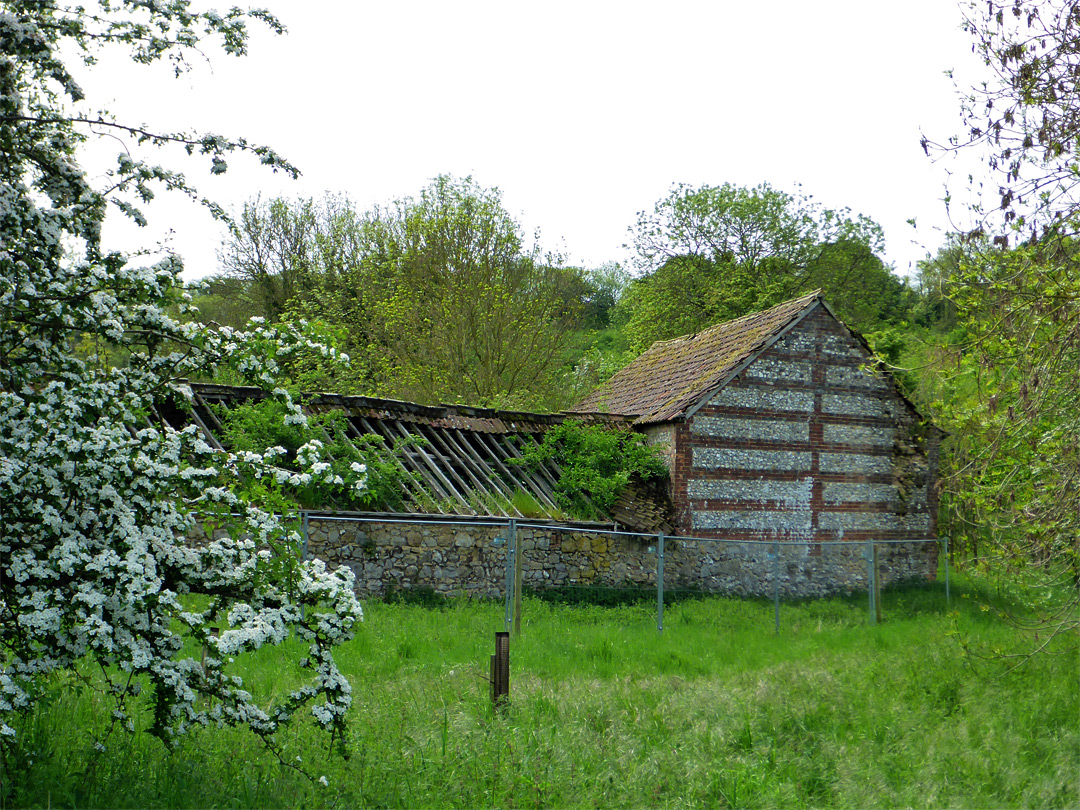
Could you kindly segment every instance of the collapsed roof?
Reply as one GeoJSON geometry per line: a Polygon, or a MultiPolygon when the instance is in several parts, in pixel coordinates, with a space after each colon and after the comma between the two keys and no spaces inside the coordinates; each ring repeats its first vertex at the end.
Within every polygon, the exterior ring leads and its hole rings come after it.
{"type": "MultiPolygon", "coordinates": [[[[325,393],[302,397],[302,408],[310,415],[334,410],[345,414],[349,438],[371,435],[381,437],[384,456],[406,472],[400,504],[383,504],[383,511],[396,512],[536,518],[563,518],[555,493],[560,470],[557,464],[525,465],[518,463],[526,446],[538,444],[547,430],[563,422],[566,416],[448,405],[426,406],[402,401],[325,393]]],[[[223,449],[225,430],[217,414],[222,410],[269,397],[262,389],[208,384],[191,384],[192,398],[190,410],[159,405],[159,414],[176,429],[195,421],[212,447],[223,449]]],[[[656,488],[635,482],[606,513],[595,507],[593,518],[643,532],[671,531],[670,507],[656,488]]],[[[628,430],[632,420],[607,414],[577,414],[574,418],[628,430]]]]}

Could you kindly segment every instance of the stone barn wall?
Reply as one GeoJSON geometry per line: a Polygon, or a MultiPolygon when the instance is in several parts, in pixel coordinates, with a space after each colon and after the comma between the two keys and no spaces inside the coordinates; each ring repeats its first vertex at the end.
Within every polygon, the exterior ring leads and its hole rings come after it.
{"type": "MultiPolygon", "coordinates": [[[[936,475],[938,430],[923,424],[890,382],[867,368],[872,359],[860,342],[822,307],[811,312],[684,421],[673,424],[676,452],[672,469],[672,490],[678,524],[684,534],[733,540],[795,541],[808,543],[804,558],[805,574],[793,575],[796,580],[828,578],[831,570],[844,582],[844,549],[822,544],[851,541],[861,548],[868,539],[896,542],[936,538],[937,495],[930,483],[936,475]]],[[[936,571],[936,544],[922,545],[927,570],[936,571]]]]}
{"type": "MultiPolygon", "coordinates": [[[[308,519],[307,553],[332,565],[348,565],[356,575],[358,593],[364,596],[384,596],[388,591],[427,587],[446,594],[498,598],[504,594],[507,545],[495,545],[496,538],[507,538],[507,527],[484,521],[441,521],[437,519],[345,521],[312,515],[308,519]]],[[[779,564],[769,557],[773,544],[737,542],[721,543],[682,537],[665,541],[665,586],[739,595],[772,595],[775,571],[779,570],[781,593],[786,597],[818,596],[833,592],[866,589],[867,578],[866,544],[850,542],[834,545],[781,546],[779,564]]],[[[656,587],[656,535],[613,535],[596,532],[597,525],[560,526],[529,523],[516,529],[523,551],[523,581],[527,588],[585,585],[612,587],[656,587]]],[[[883,585],[911,579],[932,580],[936,574],[937,545],[908,543],[879,547],[883,585]]]]}

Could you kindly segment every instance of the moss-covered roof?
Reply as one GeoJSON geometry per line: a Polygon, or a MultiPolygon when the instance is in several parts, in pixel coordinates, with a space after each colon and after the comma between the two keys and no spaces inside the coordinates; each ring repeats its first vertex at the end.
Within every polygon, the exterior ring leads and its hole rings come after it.
{"type": "Polygon", "coordinates": [[[820,302],[822,296],[820,289],[803,297],[786,302],[767,310],[722,323],[697,333],[654,343],[647,351],[576,405],[571,411],[577,413],[606,413],[636,417],[636,423],[643,424],[671,421],[680,417],[707,394],[720,385],[747,360],[760,351],[820,302]]]}

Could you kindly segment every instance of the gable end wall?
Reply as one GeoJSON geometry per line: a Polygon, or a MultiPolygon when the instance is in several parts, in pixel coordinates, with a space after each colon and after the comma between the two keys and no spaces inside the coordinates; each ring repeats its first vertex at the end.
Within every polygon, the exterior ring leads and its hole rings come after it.
{"type": "MultiPolygon", "coordinates": [[[[884,581],[935,577],[937,566],[937,545],[903,543],[936,537],[936,432],[921,426],[918,418],[889,382],[864,368],[870,358],[860,343],[821,306],[767,350],[683,424],[677,422],[672,485],[680,533],[736,541],[772,541],[800,543],[783,551],[786,591],[811,593],[857,586],[866,575],[865,561],[846,544],[889,541],[880,551],[884,581]]],[[[764,593],[771,588],[772,573],[766,570],[761,578],[749,572],[741,590],[764,593]]]]}

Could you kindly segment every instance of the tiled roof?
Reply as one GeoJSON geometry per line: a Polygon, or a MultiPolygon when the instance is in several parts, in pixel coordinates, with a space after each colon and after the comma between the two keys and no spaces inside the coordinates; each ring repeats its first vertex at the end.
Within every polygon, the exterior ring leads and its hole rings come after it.
{"type": "Polygon", "coordinates": [[[820,289],[803,297],[786,302],[767,310],[722,323],[697,333],[655,343],[641,356],[572,408],[573,413],[600,412],[635,417],[638,424],[670,421],[680,416],[706,394],[719,385],[743,363],[822,300],[820,289]]]}

